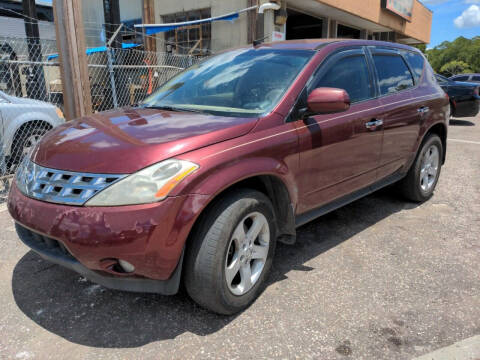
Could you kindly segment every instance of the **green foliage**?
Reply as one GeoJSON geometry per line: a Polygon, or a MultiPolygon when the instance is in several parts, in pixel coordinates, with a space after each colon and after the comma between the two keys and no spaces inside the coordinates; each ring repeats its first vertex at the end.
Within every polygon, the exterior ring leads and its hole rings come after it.
{"type": "Polygon", "coordinates": [[[412,45],[412,46],[418,49],[423,53],[425,54],[426,52],[426,44],[416,44],[412,45]]]}
{"type": "Polygon", "coordinates": [[[440,69],[440,73],[445,76],[449,77],[458,74],[466,73],[470,73],[473,72],[469,64],[468,64],[463,61],[461,61],[453,60],[443,65],[440,69]]]}
{"type": "Polygon", "coordinates": [[[436,72],[442,72],[442,67],[451,62],[456,61],[460,61],[466,64],[470,72],[480,73],[480,35],[469,39],[463,37],[459,37],[452,42],[445,41],[432,49],[425,51],[431,65],[436,72]]]}

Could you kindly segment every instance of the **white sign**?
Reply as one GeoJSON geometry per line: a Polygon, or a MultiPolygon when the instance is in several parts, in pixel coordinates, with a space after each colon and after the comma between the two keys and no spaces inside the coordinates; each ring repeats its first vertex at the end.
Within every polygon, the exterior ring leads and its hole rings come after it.
{"type": "Polygon", "coordinates": [[[284,41],[285,39],[285,33],[277,31],[273,31],[272,34],[272,42],[280,41],[284,41]]]}

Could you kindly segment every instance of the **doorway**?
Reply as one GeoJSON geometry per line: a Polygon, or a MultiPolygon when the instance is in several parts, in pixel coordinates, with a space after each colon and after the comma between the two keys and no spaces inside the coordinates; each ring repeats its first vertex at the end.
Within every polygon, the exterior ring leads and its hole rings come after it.
{"type": "Polygon", "coordinates": [[[326,37],[326,34],[323,34],[324,20],[323,19],[307,15],[297,11],[291,9],[287,9],[286,36],[286,40],[301,39],[312,39],[326,37]]]}
{"type": "Polygon", "coordinates": [[[338,23],[337,28],[337,37],[339,38],[354,39],[360,39],[361,37],[361,31],[357,29],[347,26],[338,23]]]}

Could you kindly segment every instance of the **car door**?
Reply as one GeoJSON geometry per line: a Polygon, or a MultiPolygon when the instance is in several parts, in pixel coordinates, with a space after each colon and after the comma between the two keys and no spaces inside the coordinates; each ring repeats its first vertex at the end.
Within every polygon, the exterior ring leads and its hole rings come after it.
{"type": "Polygon", "coordinates": [[[316,115],[295,119],[299,138],[299,165],[300,169],[299,184],[300,203],[297,212],[301,213],[320,206],[374,183],[381,149],[382,137],[381,124],[377,122],[379,102],[376,98],[372,70],[363,47],[341,51],[332,55],[322,63],[310,80],[299,102],[305,107],[309,92],[318,87],[329,87],[345,89],[350,96],[351,106],[347,111],[339,113],[316,115]]]}
{"type": "Polygon", "coordinates": [[[405,165],[414,150],[415,144],[418,138],[422,113],[428,111],[428,106],[422,103],[423,99],[415,100],[412,92],[415,82],[412,73],[403,56],[397,50],[390,48],[381,48],[371,47],[370,51],[375,69],[379,94],[383,112],[379,115],[383,121],[383,141],[380,162],[377,176],[380,180],[394,173],[405,165]]]}

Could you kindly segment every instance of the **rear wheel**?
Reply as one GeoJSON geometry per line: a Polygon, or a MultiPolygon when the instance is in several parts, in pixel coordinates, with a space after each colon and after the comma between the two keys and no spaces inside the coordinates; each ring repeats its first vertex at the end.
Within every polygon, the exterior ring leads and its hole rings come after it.
{"type": "Polygon", "coordinates": [[[407,175],[400,184],[404,196],[413,201],[420,202],[426,201],[432,196],[440,175],[442,163],[443,151],[443,146],[440,138],[434,134],[430,134],[424,142],[412,166],[407,175]]]}
{"type": "Polygon", "coordinates": [[[262,291],[270,268],[275,249],[275,239],[274,212],[270,201],[265,195],[259,192],[245,189],[228,195],[212,206],[201,222],[187,252],[185,275],[185,286],[189,295],[201,306],[220,314],[232,314],[240,311],[249,306],[262,291]]]}

